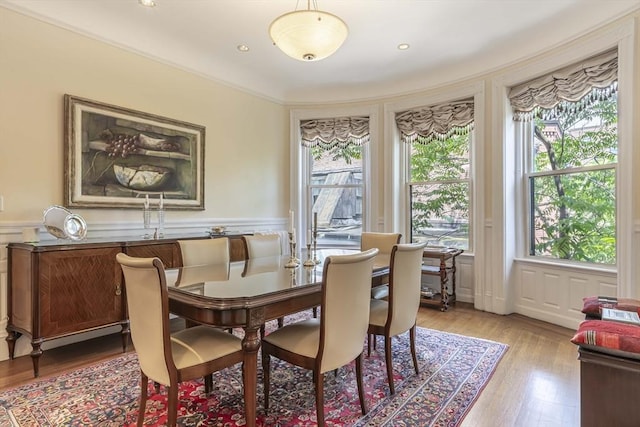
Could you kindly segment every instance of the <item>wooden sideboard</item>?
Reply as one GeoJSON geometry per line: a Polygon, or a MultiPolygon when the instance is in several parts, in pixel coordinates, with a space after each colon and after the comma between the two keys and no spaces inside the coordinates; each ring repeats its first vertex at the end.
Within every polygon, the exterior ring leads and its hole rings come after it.
{"type": "MultiPolygon", "coordinates": [[[[31,336],[31,355],[35,377],[39,375],[39,358],[42,354],[42,342],[111,326],[121,326],[122,348],[126,351],[129,335],[129,325],[123,286],[124,282],[121,269],[115,258],[117,253],[122,252],[138,257],[159,257],[167,268],[182,266],[178,239],[208,238],[207,236],[185,237],[154,240],[112,240],[71,242],[64,240],[31,244],[27,243],[8,243],[8,313],[7,340],[10,359],[14,358],[15,342],[23,333],[31,336]]],[[[230,255],[232,261],[245,259],[244,246],[240,235],[227,235],[230,239],[230,255]]]]}

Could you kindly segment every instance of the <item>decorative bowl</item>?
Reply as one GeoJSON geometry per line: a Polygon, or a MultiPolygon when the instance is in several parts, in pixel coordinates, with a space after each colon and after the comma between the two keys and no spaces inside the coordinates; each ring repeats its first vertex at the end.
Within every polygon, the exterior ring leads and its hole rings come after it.
{"type": "Polygon", "coordinates": [[[225,233],[226,229],[226,226],[214,226],[212,227],[211,228],[211,234],[221,234],[225,233]]]}
{"type": "Polygon", "coordinates": [[[128,188],[139,190],[154,190],[160,188],[167,181],[171,174],[172,170],[168,168],[150,165],[128,166],[114,164],[113,168],[116,178],[120,184],[128,188]]]}

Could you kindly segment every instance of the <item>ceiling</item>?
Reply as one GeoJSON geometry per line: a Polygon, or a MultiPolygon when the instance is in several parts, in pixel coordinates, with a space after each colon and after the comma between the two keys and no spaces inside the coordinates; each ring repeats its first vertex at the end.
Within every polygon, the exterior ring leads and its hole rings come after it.
{"type": "Polygon", "coordinates": [[[135,0],[0,0],[0,5],[124,48],[218,81],[279,102],[300,104],[338,102],[370,99],[403,94],[483,73],[531,56],[581,35],[640,7],[640,0],[317,0],[318,8],[337,15],[347,23],[350,33],[345,43],[332,57],[316,62],[301,62],[287,56],[273,45],[267,32],[271,21],[281,14],[306,7],[306,0],[246,0],[157,0],[154,8],[143,7],[135,0]],[[396,48],[401,42],[410,44],[410,49],[402,51],[396,48]],[[237,50],[239,44],[247,45],[250,50],[244,53],[237,50]]]}

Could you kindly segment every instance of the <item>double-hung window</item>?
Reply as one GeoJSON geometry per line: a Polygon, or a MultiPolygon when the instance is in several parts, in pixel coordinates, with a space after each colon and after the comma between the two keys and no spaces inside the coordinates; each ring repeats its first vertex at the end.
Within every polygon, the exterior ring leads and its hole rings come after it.
{"type": "Polygon", "coordinates": [[[607,52],[512,88],[509,95],[516,123],[516,136],[523,148],[523,192],[526,196],[526,217],[527,253],[531,256],[600,264],[616,264],[616,175],[618,143],[617,130],[617,50],[607,52]]]}
{"type": "Polygon", "coordinates": [[[305,186],[307,191],[306,222],[311,225],[310,229],[317,229],[317,246],[350,246],[359,247],[365,212],[365,202],[367,182],[363,165],[367,163],[369,135],[369,117],[341,117],[339,118],[302,120],[300,124],[301,138],[307,173],[305,186]]]}
{"type": "Polygon", "coordinates": [[[455,247],[467,250],[470,246],[471,169],[470,155],[473,133],[474,103],[472,99],[407,110],[396,114],[396,122],[407,153],[406,158],[409,163],[407,170],[408,214],[410,225],[410,240],[414,242],[426,241],[430,245],[455,247]]]}

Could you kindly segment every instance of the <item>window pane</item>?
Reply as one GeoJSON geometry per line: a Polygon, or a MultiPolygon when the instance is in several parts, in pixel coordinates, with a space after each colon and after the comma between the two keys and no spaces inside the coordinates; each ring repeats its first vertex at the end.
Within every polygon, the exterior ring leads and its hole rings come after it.
{"type": "Polygon", "coordinates": [[[411,182],[433,181],[467,179],[469,176],[469,146],[470,134],[465,135],[455,135],[444,141],[434,141],[425,145],[417,143],[411,144],[410,158],[411,182]]]}
{"type": "Polygon", "coordinates": [[[536,120],[535,124],[533,154],[533,171],[547,171],[575,167],[608,164],[617,162],[617,99],[613,95],[611,99],[600,101],[591,106],[580,111],[573,111],[568,106],[566,112],[553,120],[536,120]]]}
{"type": "Polygon", "coordinates": [[[616,232],[615,169],[608,169],[556,176],[530,177],[532,220],[530,254],[584,262],[612,264],[616,262],[616,232]]]}
{"type": "Polygon", "coordinates": [[[440,245],[468,249],[469,243],[469,185],[466,181],[458,183],[436,184],[415,184],[410,186],[411,206],[411,238],[413,242],[421,242],[425,241],[430,245],[440,245]]]}
{"type": "Polygon", "coordinates": [[[362,146],[352,145],[348,147],[336,147],[330,150],[324,150],[320,148],[311,148],[312,158],[311,194],[312,212],[317,212],[318,224],[318,246],[359,246],[363,213],[363,198],[364,188],[362,166],[362,146]]]}

